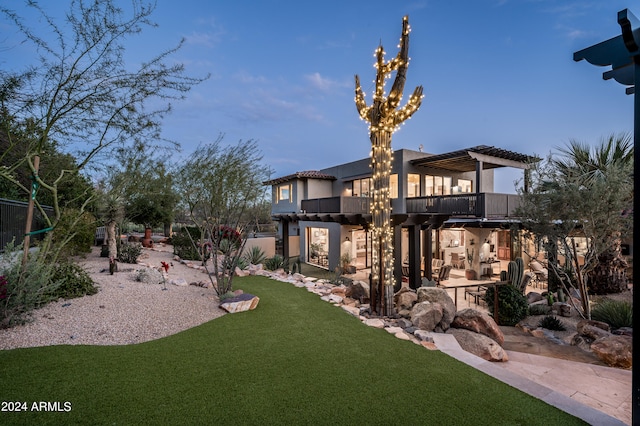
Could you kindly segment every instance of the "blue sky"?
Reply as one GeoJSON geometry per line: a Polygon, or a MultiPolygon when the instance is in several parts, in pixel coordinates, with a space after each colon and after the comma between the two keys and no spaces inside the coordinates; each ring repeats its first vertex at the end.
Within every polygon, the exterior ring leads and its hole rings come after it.
{"type": "MultiPolygon", "coordinates": [[[[411,26],[410,61],[404,101],[418,84],[424,86],[425,98],[419,111],[393,136],[393,148],[417,149],[421,143],[426,152],[441,153],[482,144],[542,156],[573,139],[591,143],[613,133],[633,131],[633,100],[618,83],[601,79],[605,69],[573,60],[573,52],[620,34],[616,13],[627,7],[640,17],[640,6],[622,1],[499,0],[349,1],[233,1],[159,0],[153,17],[160,27],[146,31],[131,43],[127,54],[131,61],[140,61],[161,50],[172,46],[183,36],[187,44],[173,58],[185,64],[189,75],[201,76],[211,72],[211,79],[194,88],[183,103],[174,104],[174,112],[164,123],[164,135],[181,143],[184,154],[224,133],[227,143],[256,138],[267,162],[274,169],[274,177],[304,170],[319,169],[367,157],[370,149],[367,124],[359,119],[354,103],[354,74],[359,74],[369,104],[375,75],[373,52],[381,41],[389,59],[396,54],[403,16],[408,14],[411,26]]],[[[513,179],[520,174],[498,173],[496,191],[513,192],[513,179]]]]}

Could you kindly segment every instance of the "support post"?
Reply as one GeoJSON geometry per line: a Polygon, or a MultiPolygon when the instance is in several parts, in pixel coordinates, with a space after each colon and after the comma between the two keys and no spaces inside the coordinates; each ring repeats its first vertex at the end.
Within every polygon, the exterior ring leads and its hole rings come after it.
{"type": "Polygon", "coordinates": [[[37,177],[39,170],[40,157],[37,154],[34,158],[34,173],[32,185],[31,190],[31,194],[29,198],[27,210],[27,214],[25,228],[25,233],[23,241],[23,254],[22,265],[23,271],[26,266],[30,245],[30,235],[32,226],[33,214],[34,207],[36,195],[36,184],[35,180],[37,177]]]}

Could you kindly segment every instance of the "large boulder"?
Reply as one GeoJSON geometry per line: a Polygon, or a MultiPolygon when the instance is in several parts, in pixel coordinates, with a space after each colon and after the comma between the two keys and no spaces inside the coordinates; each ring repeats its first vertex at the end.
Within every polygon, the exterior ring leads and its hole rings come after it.
{"type": "Polygon", "coordinates": [[[599,328],[605,331],[610,332],[611,330],[610,325],[606,323],[601,321],[593,320],[588,320],[584,319],[586,320],[580,320],[576,325],[578,333],[582,334],[581,332],[584,327],[588,325],[589,326],[591,326],[599,328]]]}
{"type": "Polygon", "coordinates": [[[417,300],[417,294],[412,290],[408,288],[404,287],[398,291],[394,296],[394,302],[396,307],[399,312],[406,309],[411,309],[417,300]]]}
{"type": "Polygon", "coordinates": [[[603,322],[592,320],[582,320],[577,323],[576,328],[579,335],[587,337],[593,341],[610,335],[610,326],[603,322]]]}
{"type": "Polygon", "coordinates": [[[608,365],[613,367],[629,369],[632,367],[632,337],[621,335],[610,335],[598,339],[591,344],[591,349],[598,357],[601,360],[608,365]]]}
{"type": "Polygon", "coordinates": [[[437,325],[442,321],[443,315],[443,308],[441,304],[426,301],[415,304],[412,308],[410,318],[413,325],[419,329],[429,331],[434,331],[437,325]]]}
{"type": "Polygon", "coordinates": [[[220,307],[230,313],[236,313],[255,309],[258,305],[259,299],[257,296],[247,293],[244,293],[231,298],[225,299],[220,305],[220,307]]]}
{"type": "Polygon", "coordinates": [[[443,310],[443,317],[439,325],[444,332],[448,329],[456,314],[457,309],[452,299],[443,288],[431,287],[419,287],[417,290],[417,301],[418,303],[426,301],[433,303],[437,303],[441,305],[443,310]]]}
{"type": "Polygon", "coordinates": [[[508,361],[508,355],[498,343],[492,339],[486,336],[469,330],[458,328],[450,328],[446,333],[454,336],[462,348],[462,349],[488,361],[499,362],[504,362],[508,361]]]}
{"type": "Polygon", "coordinates": [[[362,281],[353,281],[345,290],[345,296],[359,301],[360,303],[364,303],[370,299],[370,289],[369,284],[362,281]]]}
{"type": "Polygon", "coordinates": [[[498,326],[494,319],[486,313],[481,312],[471,308],[458,311],[450,327],[464,329],[479,333],[491,338],[501,346],[504,342],[504,335],[502,331],[498,326]]]}

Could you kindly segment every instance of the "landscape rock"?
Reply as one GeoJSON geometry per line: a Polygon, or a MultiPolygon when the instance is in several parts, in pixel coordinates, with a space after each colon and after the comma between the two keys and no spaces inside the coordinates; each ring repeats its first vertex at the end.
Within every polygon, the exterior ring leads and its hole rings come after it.
{"type": "Polygon", "coordinates": [[[583,334],[582,332],[582,328],[586,326],[591,326],[599,328],[605,331],[609,332],[611,331],[610,327],[607,323],[600,321],[592,320],[588,320],[584,319],[586,320],[581,320],[577,323],[576,327],[579,334],[583,334]]]}
{"type": "Polygon", "coordinates": [[[364,322],[365,325],[372,327],[381,329],[385,327],[385,324],[383,320],[379,318],[369,318],[371,319],[366,319],[364,322]]]}
{"type": "Polygon", "coordinates": [[[345,296],[358,300],[362,303],[370,299],[370,289],[368,284],[362,281],[353,281],[345,290],[345,296]]]}
{"type": "Polygon", "coordinates": [[[245,277],[250,275],[250,274],[249,270],[243,270],[237,267],[236,267],[234,271],[235,276],[240,277],[245,277]]]}
{"type": "Polygon", "coordinates": [[[419,330],[414,331],[413,335],[418,339],[421,341],[426,342],[434,342],[433,336],[433,332],[428,331],[424,330],[419,330]]]}
{"type": "Polygon", "coordinates": [[[570,304],[561,302],[554,302],[551,308],[561,316],[564,317],[571,317],[572,315],[572,309],[570,304]]]}
{"type": "Polygon", "coordinates": [[[504,344],[504,335],[502,331],[498,326],[493,318],[486,313],[481,312],[474,309],[465,309],[458,312],[451,324],[451,327],[464,329],[479,333],[491,338],[500,345],[504,344]]]}
{"type": "Polygon", "coordinates": [[[444,314],[442,305],[438,303],[432,303],[428,301],[416,303],[411,311],[411,321],[414,326],[422,330],[433,331],[442,320],[444,314]]]}
{"type": "Polygon", "coordinates": [[[347,312],[355,316],[359,316],[360,314],[360,309],[356,307],[343,305],[343,306],[340,307],[347,312]]]}
{"type": "Polygon", "coordinates": [[[183,278],[176,278],[170,280],[169,283],[176,286],[187,286],[189,285],[185,279],[183,278]]]}
{"type": "Polygon", "coordinates": [[[450,328],[446,333],[454,336],[462,348],[462,349],[488,361],[499,362],[504,362],[508,361],[508,355],[498,343],[487,336],[464,329],[458,328],[450,328]]]}
{"type": "Polygon", "coordinates": [[[597,321],[591,320],[580,320],[576,326],[578,334],[586,337],[592,341],[611,335],[609,325],[605,323],[597,321]]]}
{"type": "Polygon", "coordinates": [[[616,335],[610,335],[596,340],[591,344],[591,350],[595,353],[598,358],[611,367],[630,369],[632,366],[632,338],[628,336],[616,335]]]}
{"type": "Polygon", "coordinates": [[[438,326],[444,331],[448,329],[456,314],[457,309],[453,301],[445,289],[434,287],[419,287],[417,291],[418,303],[426,301],[439,304],[442,306],[443,316],[438,326]]]}
{"type": "Polygon", "coordinates": [[[544,300],[544,299],[540,293],[534,292],[529,292],[526,296],[528,304],[533,304],[540,301],[544,300]]]}
{"type": "Polygon", "coordinates": [[[260,299],[256,296],[248,293],[244,293],[228,299],[224,300],[220,305],[220,307],[230,313],[235,313],[242,312],[255,309],[258,305],[260,299]]]}
{"type": "Polygon", "coordinates": [[[417,299],[417,294],[412,290],[404,287],[394,295],[394,301],[396,308],[400,311],[406,309],[411,309],[414,304],[416,303],[417,299]]]}

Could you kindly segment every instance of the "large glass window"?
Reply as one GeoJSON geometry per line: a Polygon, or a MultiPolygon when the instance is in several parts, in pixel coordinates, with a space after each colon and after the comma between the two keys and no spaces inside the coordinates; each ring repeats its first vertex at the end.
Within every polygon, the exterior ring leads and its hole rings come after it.
{"type": "Polygon", "coordinates": [[[407,197],[420,197],[420,174],[408,174],[407,179],[407,197]]]}
{"type": "Polygon", "coordinates": [[[352,190],[353,196],[367,197],[370,196],[371,178],[363,178],[365,179],[360,179],[352,181],[352,190]]]}
{"type": "Polygon", "coordinates": [[[472,191],[472,181],[467,179],[458,179],[457,182],[457,187],[459,188],[459,192],[464,193],[471,193],[472,191]]]}
{"type": "Polygon", "coordinates": [[[425,175],[425,195],[429,196],[438,195],[451,195],[452,177],[441,176],[425,175]]]}
{"type": "Polygon", "coordinates": [[[394,199],[398,198],[398,174],[392,174],[391,173],[389,182],[390,194],[390,198],[394,199]]]}
{"type": "Polygon", "coordinates": [[[278,201],[285,201],[292,202],[291,197],[292,193],[291,186],[290,184],[288,185],[282,185],[278,187],[278,201]]]}
{"type": "Polygon", "coordinates": [[[308,262],[324,267],[328,267],[329,230],[325,228],[314,228],[310,227],[308,230],[307,240],[309,244],[307,248],[308,258],[307,256],[308,262]]]}

